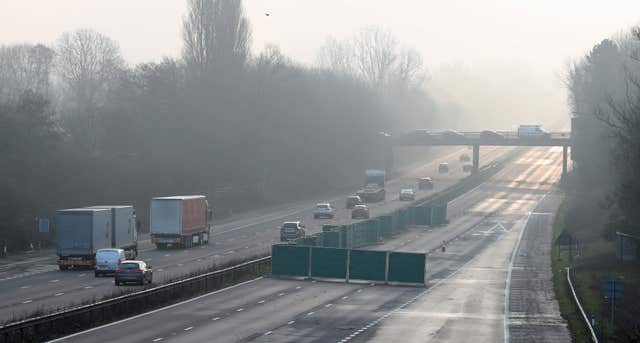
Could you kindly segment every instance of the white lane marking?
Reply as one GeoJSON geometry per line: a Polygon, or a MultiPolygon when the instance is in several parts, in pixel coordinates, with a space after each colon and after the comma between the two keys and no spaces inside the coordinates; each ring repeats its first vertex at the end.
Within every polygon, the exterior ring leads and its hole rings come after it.
{"type": "Polygon", "coordinates": [[[86,289],[90,289],[94,287],[89,285],[84,287],[86,289]]]}
{"type": "Polygon", "coordinates": [[[164,339],[162,337],[158,337],[158,338],[153,339],[153,343],[154,342],[162,341],[164,339]]]}
{"type": "Polygon", "coordinates": [[[83,273],[84,274],[79,274],[78,277],[83,277],[87,275],[83,273]]]}
{"type": "Polygon", "coordinates": [[[284,293],[279,293],[278,296],[283,296],[286,294],[284,293]]]}
{"type": "Polygon", "coordinates": [[[301,286],[297,286],[296,289],[301,289],[302,287],[301,286]]]}
{"type": "Polygon", "coordinates": [[[31,301],[33,300],[28,299],[30,300],[26,300],[21,303],[26,304],[33,302],[31,301]]]}
{"type": "Polygon", "coordinates": [[[295,323],[295,321],[293,320],[291,321],[290,321],[286,324],[291,325],[295,323]]]}
{"type": "Polygon", "coordinates": [[[240,308],[235,311],[240,312],[244,310],[243,308],[240,308]]]}
{"type": "Polygon", "coordinates": [[[261,300],[257,302],[259,303],[257,304],[261,304],[265,302],[265,300],[261,300]]]}
{"type": "Polygon", "coordinates": [[[358,293],[362,292],[362,289],[358,289],[357,291],[358,293]]]}
{"type": "Polygon", "coordinates": [[[327,308],[332,306],[332,304],[330,303],[328,304],[326,304],[325,307],[327,308]]]}
{"type": "Polygon", "coordinates": [[[343,296],[342,299],[344,300],[348,299],[348,296],[343,296]]]}
{"type": "Polygon", "coordinates": [[[212,321],[217,321],[221,318],[219,317],[216,317],[212,318],[212,321]]]}
{"type": "Polygon", "coordinates": [[[307,316],[310,316],[314,314],[315,312],[312,311],[312,312],[307,313],[307,316]]]}
{"type": "Polygon", "coordinates": [[[266,336],[269,335],[273,333],[273,331],[269,331],[263,334],[266,336]]]}
{"type": "Polygon", "coordinates": [[[156,269],[156,271],[161,272],[165,270],[161,268],[157,268],[159,269],[156,269]]]}
{"type": "Polygon", "coordinates": [[[22,289],[26,289],[31,288],[31,285],[27,285],[19,287],[22,289]]]}
{"type": "Polygon", "coordinates": [[[53,296],[57,296],[55,297],[60,296],[61,296],[65,294],[64,292],[59,292],[61,293],[57,293],[53,296]]]}
{"type": "Polygon", "coordinates": [[[151,258],[146,258],[147,261],[151,261],[153,259],[151,258]]]}
{"type": "Polygon", "coordinates": [[[163,255],[166,257],[170,257],[172,255],[168,254],[163,255]]]}
{"type": "Polygon", "coordinates": [[[186,328],[185,327],[184,331],[188,331],[194,328],[192,327],[194,326],[191,326],[186,328]]]}
{"type": "Polygon", "coordinates": [[[227,291],[262,279],[264,277],[258,277],[258,278],[243,282],[226,288],[209,293],[190,299],[174,304],[141,314],[118,321],[73,334],[68,336],[62,337],[49,342],[52,343],[68,340],[68,339],[82,335],[99,330],[143,317],[166,310],[179,306],[190,303],[209,296],[227,291]]]}
{"type": "Polygon", "coordinates": [[[49,281],[52,283],[56,283],[60,281],[57,279],[49,281]]]}

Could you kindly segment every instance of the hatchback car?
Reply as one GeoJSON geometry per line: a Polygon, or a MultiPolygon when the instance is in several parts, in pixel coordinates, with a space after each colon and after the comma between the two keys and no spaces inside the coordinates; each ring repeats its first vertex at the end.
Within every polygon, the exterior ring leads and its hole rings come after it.
{"type": "Polygon", "coordinates": [[[402,189],[400,192],[399,199],[402,201],[411,201],[415,200],[415,193],[413,189],[402,189]]]}
{"type": "Polygon", "coordinates": [[[144,261],[131,260],[127,260],[121,262],[115,272],[114,284],[118,286],[125,283],[136,283],[142,286],[145,282],[150,284],[152,281],[152,270],[151,265],[147,265],[144,261]]]}
{"type": "Polygon", "coordinates": [[[352,196],[348,196],[346,200],[346,208],[348,209],[352,209],[357,205],[363,204],[363,202],[360,196],[354,195],[352,196]]]}
{"type": "Polygon", "coordinates": [[[440,163],[438,169],[439,173],[448,173],[449,171],[449,167],[448,163],[444,162],[442,163],[440,163]]]}
{"type": "Polygon", "coordinates": [[[433,180],[429,177],[423,177],[418,180],[418,187],[420,190],[424,190],[433,189],[434,187],[433,180]]]}
{"type": "Polygon", "coordinates": [[[356,205],[352,211],[352,219],[369,219],[370,215],[370,213],[369,209],[366,205],[362,204],[358,204],[360,205],[356,205]]]}
{"type": "Polygon", "coordinates": [[[295,240],[299,238],[304,237],[306,233],[304,229],[306,227],[299,221],[292,221],[288,222],[284,222],[280,230],[280,240],[284,242],[295,240]]]}
{"type": "Polygon", "coordinates": [[[126,255],[123,249],[108,248],[97,250],[95,257],[95,267],[94,274],[96,278],[102,275],[115,273],[118,266],[122,261],[126,260],[126,255]]]}
{"type": "Polygon", "coordinates": [[[333,219],[334,217],[334,210],[330,203],[318,203],[315,208],[313,212],[314,219],[323,218],[328,218],[333,219]]]}

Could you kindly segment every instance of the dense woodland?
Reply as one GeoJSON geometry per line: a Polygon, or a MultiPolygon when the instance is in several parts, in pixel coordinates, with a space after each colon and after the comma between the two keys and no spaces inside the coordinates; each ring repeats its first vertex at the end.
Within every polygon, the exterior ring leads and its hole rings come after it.
{"type": "Polygon", "coordinates": [[[567,79],[572,109],[574,145],[572,153],[576,165],[570,188],[574,197],[570,218],[573,231],[584,239],[603,237],[612,238],[616,231],[640,236],[640,181],[638,177],[640,169],[640,29],[633,29],[630,33],[614,39],[606,39],[599,43],[582,59],[571,66],[567,79]]]}
{"type": "Polygon", "coordinates": [[[426,73],[419,53],[401,46],[391,33],[377,28],[367,28],[345,41],[328,40],[318,53],[318,64],[310,66],[295,63],[273,46],[257,52],[251,50],[251,26],[245,17],[240,0],[189,0],[182,27],[183,49],[180,58],[130,65],[123,58],[117,42],[98,32],[83,29],[65,33],[53,44],[0,45],[0,229],[0,244],[13,250],[26,248],[35,238],[35,217],[53,217],[56,209],[102,204],[135,204],[145,231],[149,199],[154,196],[201,193],[213,199],[215,211],[221,215],[230,209],[241,210],[269,203],[294,200],[312,192],[361,183],[364,168],[383,166],[380,152],[385,143],[380,131],[395,133],[414,127],[433,127],[437,119],[435,104],[423,86],[426,73]]]}

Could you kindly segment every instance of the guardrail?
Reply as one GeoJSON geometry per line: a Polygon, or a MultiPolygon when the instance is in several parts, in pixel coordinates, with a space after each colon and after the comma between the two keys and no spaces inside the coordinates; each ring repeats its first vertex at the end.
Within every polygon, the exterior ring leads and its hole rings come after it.
{"type": "Polygon", "coordinates": [[[271,268],[271,255],[230,267],[177,281],[156,287],[98,302],[88,305],[81,306],[46,315],[8,324],[0,327],[0,343],[11,342],[45,341],[93,327],[171,304],[187,298],[221,289],[230,285],[262,275],[271,268]]]}
{"type": "Polygon", "coordinates": [[[592,326],[586,315],[578,298],[571,280],[570,273],[570,267],[566,267],[567,281],[570,287],[571,292],[573,296],[575,302],[578,307],[587,327],[588,327],[591,338],[591,339],[594,343],[598,343],[598,339],[592,326]]]}

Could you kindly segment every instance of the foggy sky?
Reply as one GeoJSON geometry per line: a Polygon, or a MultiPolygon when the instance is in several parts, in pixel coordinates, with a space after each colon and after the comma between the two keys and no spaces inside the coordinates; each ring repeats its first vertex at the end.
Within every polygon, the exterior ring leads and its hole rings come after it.
{"type": "MultiPolygon", "coordinates": [[[[484,0],[449,1],[431,0],[394,1],[368,0],[245,0],[244,5],[253,27],[254,51],[259,51],[265,44],[274,43],[295,60],[305,63],[313,63],[318,48],[329,35],[339,38],[347,37],[365,26],[380,25],[393,31],[403,44],[417,48],[422,54],[428,69],[436,71],[444,65],[458,64],[495,71],[506,65],[505,74],[521,69],[541,80],[547,92],[565,93],[559,76],[568,61],[585,53],[597,42],[639,22],[640,18],[640,0],[621,0],[613,2],[594,0],[484,0]]],[[[64,31],[87,27],[92,28],[117,40],[127,61],[132,64],[147,61],[157,61],[163,56],[179,56],[181,44],[180,37],[181,19],[186,7],[185,0],[91,0],[61,0],[55,1],[31,0],[7,1],[0,3],[0,44],[27,42],[51,43],[64,31]]]]}

